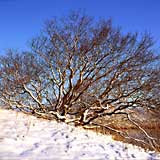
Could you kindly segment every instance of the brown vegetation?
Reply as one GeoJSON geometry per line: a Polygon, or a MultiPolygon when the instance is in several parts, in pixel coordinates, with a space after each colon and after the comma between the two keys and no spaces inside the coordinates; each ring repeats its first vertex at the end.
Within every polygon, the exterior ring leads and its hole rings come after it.
{"type": "Polygon", "coordinates": [[[159,116],[156,111],[153,115],[153,111],[152,113],[149,111],[145,111],[146,113],[141,120],[140,122],[139,117],[143,115],[136,110],[135,110],[133,115],[132,113],[132,117],[138,124],[138,126],[135,125],[129,121],[123,119],[123,117],[108,117],[108,119],[101,121],[97,122],[99,124],[100,122],[100,125],[93,127],[85,128],[88,129],[93,130],[93,131],[102,133],[103,134],[112,135],[113,139],[115,140],[122,141],[126,143],[129,143],[143,147],[143,148],[153,150],[160,151],[160,123],[159,116]],[[147,133],[147,134],[148,135],[144,134],[143,130],[147,133]],[[149,139],[148,136],[153,137],[149,139]],[[142,131],[139,127],[140,127],[143,129],[142,131]],[[149,117],[150,119],[147,118],[149,117]]]}

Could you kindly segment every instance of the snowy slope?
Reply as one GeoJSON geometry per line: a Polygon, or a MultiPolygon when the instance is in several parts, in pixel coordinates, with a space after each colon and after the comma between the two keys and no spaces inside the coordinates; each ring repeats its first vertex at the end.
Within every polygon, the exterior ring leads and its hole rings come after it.
{"type": "Polygon", "coordinates": [[[35,117],[12,111],[6,110],[0,110],[0,160],[20,159],[27,160],[46,160],[55,160],[67,160],[65,159],[74,160],[78,160],[82,159],[86,160],[113,159],[160,159],[160,155],[158,155],[152,152],[147,152],[142,149],[135,146],[114,141],[110,136],[101,135],[93,132],[84,130],[81,128],[77,128],[67,125],[63,123],[58,123],[54,121],[50,121],[41,119],[35,117]]]}

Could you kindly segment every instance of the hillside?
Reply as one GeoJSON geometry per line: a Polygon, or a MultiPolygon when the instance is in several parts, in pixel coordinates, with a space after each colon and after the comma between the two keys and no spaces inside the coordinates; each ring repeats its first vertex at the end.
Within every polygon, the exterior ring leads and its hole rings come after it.
{"type": "Polygon", "coordinates": [[[87,131],[79,127],[76,128],[72,126],[67,125],[64,123],[58,123],[54,121],[45,120],[21,113],[16,112],[8,110],[0,110],[0,147],[0,159],[24,159],[22,160],[34,159],[38,160],[45,159],[71,159],[75,160],[82,159],[140,159],[160,159],[160,155],[156,153],[149,151],[148,152],[139,147],[124,143],[115,141],[109,136],[102,135],[91,131],[87,131]]]}

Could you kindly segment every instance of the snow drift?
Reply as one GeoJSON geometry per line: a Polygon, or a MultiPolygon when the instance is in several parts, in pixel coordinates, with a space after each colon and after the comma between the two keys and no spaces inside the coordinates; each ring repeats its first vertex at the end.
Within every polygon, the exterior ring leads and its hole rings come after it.
{"type": "Polygon", "coordinates": [[[0,110],[0,158],[1,160],[6,159],[17,159],[15,160],[21,159],[26,160],[30,159],[37,160],[45,159],[60,160],[71,159],[69,160],[92,159],[92,160],[103,159],[160,159],[160,155],[156,153],[150,151],[146,151],[143,149],[133,145],[120,142],[114,141],[111,136],[107,136],[95,133],[91,131],[87,131],[79,127],[77,129],[73,126],[66,125],[65,123],[58,123],[54,121],[45,120],[36,118],[36,117],[17,112],[6,110],[0,110]]]}

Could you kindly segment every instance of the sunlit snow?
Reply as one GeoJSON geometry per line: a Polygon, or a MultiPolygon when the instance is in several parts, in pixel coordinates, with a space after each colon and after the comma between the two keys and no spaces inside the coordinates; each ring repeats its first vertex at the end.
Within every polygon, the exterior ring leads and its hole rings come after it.
{"type": "Polygon", "coordinates": [[[76,128],[72,126],[67,125],[64,123],[58,123],[54,121],[39,119],[35,117],[12,111],[6,110],[0,110],[0,160],[6,159],[8,160],[12,159],[35,160],[47,159],[56,160],[67,160],[65,159],[74,160],[78,160],[82,159],[86,160],[113,159],[160,159],[160,155],[153,152],[145,151],[141,148],[131,145],[120,142],[114,141],[111,137],[95,133],[95,132],[83,130],[82,128],[76,128]]]}

